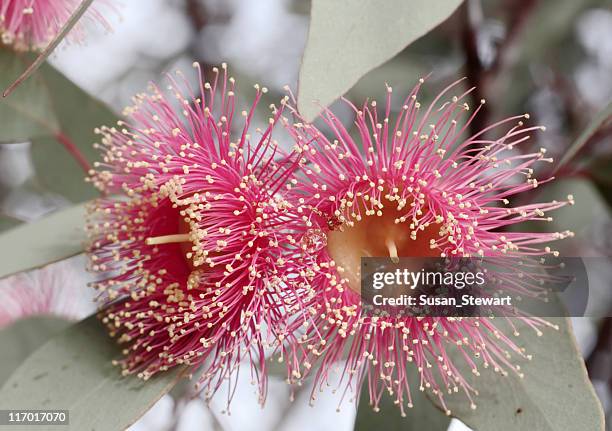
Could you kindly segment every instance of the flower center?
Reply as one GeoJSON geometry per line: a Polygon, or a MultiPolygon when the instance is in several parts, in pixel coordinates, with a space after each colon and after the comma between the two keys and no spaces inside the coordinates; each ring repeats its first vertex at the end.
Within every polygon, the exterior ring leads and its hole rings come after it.
{"type": "Polygon", "coordinates": [[[327,249],[330,256],[335,262],[341,277],[347,280],[349,288],[359,294],[361,290],[361,257],[390,257],[394,260],[400,257],[440,257],[440,249],[430,247],[430,240],[439,238],[440,225],[432,223],[423,230],[417,230],[415,240],[410,236],[413,231],[410,227],[411,221],[396,223],[395,221],[406,214],[394,208],[386,207],[380,216],[374,215],[366,216],[360,221],[356,221],[353,226],[345,226],[339,230],[332,231],[328,234],[327,249]]]}
{"type": "Polygon", "coordinates": [[[192,255],[193,255],[192,246],[193,248],[193,243],[190,238],[190,228],[188,224],[181,215],[178,218],[178,225],[177,234],[166,235],[154,237],[148,237],[145,241],[147,245],[158,245],[175,243],[179,244],[181,253],[186,263],[193,272],[195,268],[192,255]]]}

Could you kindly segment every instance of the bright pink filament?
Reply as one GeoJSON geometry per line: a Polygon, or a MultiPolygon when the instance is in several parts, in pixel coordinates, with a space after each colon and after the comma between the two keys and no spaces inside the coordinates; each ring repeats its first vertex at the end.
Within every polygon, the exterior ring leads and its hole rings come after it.
{"type": "MultiPolygon", "coordinates": [[[[0,0],[0,42],[12,46],[18,50],[41,50],[57,35],[81,2],[80,0],[0,0]]],[[[109,25],[97,6],[92,6],[85,15],[86,19],[98,22],[108,29],[110,29],[109,25]]],[[[82,26],[78,25],[70,32],[70,38],[74,41],[79,41],[83,39],[83,31],[82,26]]]]}

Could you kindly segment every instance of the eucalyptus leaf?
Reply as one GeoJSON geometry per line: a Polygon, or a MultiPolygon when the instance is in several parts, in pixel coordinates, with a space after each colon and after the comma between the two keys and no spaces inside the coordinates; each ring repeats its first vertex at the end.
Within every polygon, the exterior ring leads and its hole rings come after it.
{"type": "Polygon", "coordinates": [[[51,338],[61,332],[69,326],[71,322],[60,317],[48,316],[38,316],[18,320],[9,326],[0,330],[0,346],[4,346],[0,351],[0,385],[4,384],[13,372],[28,356],[51,338]]]}
{"type": "MultiPolygon", "coordinates": [[[[47,189],[60,194],[73,202],[81,202],[99,195],[92,186],[84,182],[84,168],[66,148],[66,144],[73,145],[84,158],[85,163],[94,161],[99,157],[92,144],[98,139],[93,130],[102,125],[115,125],[117,116],[104,104],[86,93],[50,65],[45,62],[34,75],[22,83],[10,96],[0,99],[0,141],[6,143],[29,141],[33,142],[32,154],[37,175],[47,189]]],[[[0,47],[0,86],[6,86],[15,79],[33,58],[31,54],[16,53],[0,47]]]]}
{"type": "Polygon", "coordinates": [[[14,228],[18,226],[23,223],[21,221],[9,216],[4,215],[0,215],[0,233],[6,230],[14,228]]]}
{"type": "MultiPolygon", "coordinates": [[[[62,133],[69,138],[78,148],[81,153],[90,163],[100,159],[100,154],[92,145],[100,139],[94,132],[95,128],[105,125],[111,126],[115,125],[118,118],[106,105],[86,93],[50,65],[46,64],[37,72],[45,77],[45,83],[53,97],[54,111],[58,118],[62,133]]],[[[49,190],[56,192],[74,202],[81,202],[98,196],[98,192],[88,183],[84,182],[84,172],[74,158],[58,144],[57,137],[40,137],[33,140],[32,155],[38,177],[49,190]]]]}
{"type": "MultiPolygon", "coordinates": [[[[41,76],[37,74],[17,89],[10,98],[0,98],[0,142],[12,143],[30,139],[35,137],[47,135],[54,135],[60,131],[59,123],[54,113],[50,95],[41,76]]],[[[16,79],[32,56],[23,54],[20,55],[0,46],[0,87],[5,87],[16,79]]]]}
{"type": "MultiPolygon", "coordinates": [[[[452,414],[476,431],[503,430],[572,431],[604,431],[604,414],[599,401],[589,380],[583,360],[576,346],[569,319],[563,318],[546,318],[549,322],[558,326],[559,330],[545,330],[542,336],[538,337],[533,329],[518,319],[513,321],[520,335],[512,340],[520,347],[524,347],[527,354],[532,355],[532,360],[519,363],[524,377],[520,378],[510,370],[508,376],[504,377],[490,369],[480,369],[481,376],[474,376],[468,366],[458,358],[455,362],[479,394],[474,400],[478,408],[472,410],[469,403],[461,393],[447,396],[445,401],[452,414]]],[[[495,322],[503,333],[513,334],[508,324],[500,320],[495,322]]],[[[456,350],[452,356],[460,355],[456,350]]]]}
{"type": "Polygon", "coordinates": [[[399,407],[385,391],[379,403],[380,411],[375,412],[370,404],[370,399],[367,382],[363,386],[360,397],[354,429],[356,431],[368,431],[380,429],[387,431],[447,431],[451,419],[433,405],[419,388],[418,375],[416,369],[411,363],[408,372],[410,384],[413,408],[406,409],[406,416],[402,418],[399,407]]]}
{"type": "Polygon", "coordinates": [[[462,0],[389,0],[382,4],[378,2],[357,0],[312,0],[310,29],[300,71],[298,108],[303,116],[309,121],[315,118],[321,108],[328,105],[348,90],[365,74],[394,56],[409,44],[429,31],[450,16],[462,0]]]}
{"type": "Polygon", "coordinates": [[[2,250],[2,259],[0,259],[0,278],[13,274],[42,266],[70,257],[83,252],[85,239],[84,224],[84,203],[52,214],[40,220],[24,224],[0,234],[0,250],[2,250]]]}
{"type": "Polygon", "coordinates": [[[112,360],[121,357],[121,349],[107,334],[105,329],[96,316],[91,316],[69,328],[34,352],[13,374],[0,391],[0,405],[2,409],[54,409],[69,410],[70,430],[81,431],[85,430],[108,431],[124,430],[144,414],[152,405],[175,385],[185,372],[185,367],[179,366],[145,381],[133,376],[124,377],[116,366],[112,365],[112,360]]]}

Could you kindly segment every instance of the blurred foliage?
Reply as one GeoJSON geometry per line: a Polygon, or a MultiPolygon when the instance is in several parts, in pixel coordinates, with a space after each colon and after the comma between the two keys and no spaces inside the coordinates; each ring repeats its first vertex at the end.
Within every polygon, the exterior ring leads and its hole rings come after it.
{"type": "Polygon", "coordinates": [[[83,430],[113,431],[126,429],[140,417],[162,396],[174,386],[185,371],[186,366],[177,366],[165,373],[158,374],[146,381],[134,375],[124,377],[111,362],[121,356],[121,349],[109,335],[98,318],[94,315],[70,327],[55,337],[27,358],[4,384],[0,392],[0,405],[16,405],[23,409],[33,409],[48,405],[61,407],[70,410],[70,429],[83,430]]]}
{"type": "Polygon", "coordinates": [[[526,110],[529,97],[545,83],[540,81],[538,75],[548,70],[569,77],[582,56],[581,49],[576,40],[574,25],[578,16],[588,8],[606,4],[606,0],[556,0],[524,1],[488,0],[484,2],[486,16],[502,20],[509,15],[526,14],[525,22],[514,37],[510,54],[497,75],[493,79],[492,94],[499,96],[493,99],[502,113],[506,115],[526,110]],[[533,2],[532,8],[526,5],[533,2]]]}
{"type": "Polygon", "coordinates": [[[6,216],[0,216],[0,232],[13,228],[21,224],[21,221],[18,220],[14,218],[6,216]]]}
{"type": "Polygon", "coordinates": [[[27,224],[23,224],[0,235],[0,249],[9,251],[0,262],[0,278],[16,273],[43,266],[82,253],[84,249],[85,236],[84,227],[84,205],[77,205],[68,209],[62,210],[40,220],[27,224]]]}
{"type": "Polygon", "coordinates": [[[69,321],[57,317],[45,316],[38,316],[25,319],[21,319],[11,325],[0,330],[0,345],[11,347],[0,349],[0,386],[2,386],[16,368],[33,352],[51,338],[65,329],[70,325],[69,321]]]}
{"type": "MultiPolygon", "coordinates": [[[[73,202],[81,202],[98,195],[92,186],[84,183],[85,171],[63,145],[61,141],[68,141],[90,162],[99,157],[92,144],[98,139],[93,130],[100,125],[114,125],[117,118],[103,103],[89,95],[48,64],[44,64],[35,75],[23,82],[14,93],[0,100],[0,141],[7,143],[29,141],[33,143],[32,154],[38,178],[47,189],[57,193],[73,202]]],[[[4,87],[14,80],[33,59],[31,55],[19,54],[0,48],[0,86],[4,87]]]]}
{"type": "Polygon", "coordinates": [[[603,110],[599,112],[577,138],[567,151],[561,160],[556,165],[555,169],[558,170],[564,166],[568,162],[576,157],[579,153],[599,131],[607,128],[612,122],[612,100],[603,110]]]}
{"type": "MultiPolygon", "coordinates": [[[[52,103],[41,76],[36,76],[26,81],[13,93],[12,97],[0,99],[0,141],[9,143],[18,142],[47,134],[55,134],[59,132],[59,123],[53,112],[52,103]]],[[[26,63],[32,60],[33,56],[25,56],[17,55],[6,49],[0,48],[0,88],[4,89],[17,78],[24,68],[26,63]]]]}

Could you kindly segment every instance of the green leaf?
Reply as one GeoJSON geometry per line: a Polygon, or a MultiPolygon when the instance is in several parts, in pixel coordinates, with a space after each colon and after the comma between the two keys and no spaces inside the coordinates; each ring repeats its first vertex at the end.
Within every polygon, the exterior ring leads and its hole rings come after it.
{"type": "Polygon", "coordinates": [[[0,351],[0,385],[4,384],[16,368],[34,351],[50,339],[68,327],[70,322],[62,318],[50,316],[37,316],[16,321],[10,326],[0,330],[0,345],[4,347],[0,351]]]}
{"type": "Polygon", "coordinates": [[[115,431],[125,429],[132,424],[177,383],[185,371],[184,367],[179,366],[145,381],[134,376],[122,377],[120,370],[110,362],[120,357],[121,349],[107,334],[106,330],[96,317],[92,316],[72,326],[37,350],[16,370],[0,391],[0,405],[4,409],[69,409],[70,429],[77,430],[115,431]]]}
{"type": "MultiPolygon", "coordinates": [[[[99,152],[93,148],[93,143],[99,140],[99,136],[94,133],[94,129],[103,125],[114,126],[118,118],[106,105],[86,93],[49,65],[45,64],[38,73],[44,75],[45,83],[52,97],[54,111],[58,118],[61,130],[78,148],[83,155],[90,163],[101,158],[99,152]]],[[[99,195],[92,185],[84,182],[84,173],[82,169],[72,156],[58,143],[57,136],[39,137],[33,140],[32,155],[38,178],[48,189],[57,193],[76,203],[91,199],[99,195]]]]}
{"type": "Polygon", "coordinates": [[[41,53],[36,58],[30,65],[3,93],[3,97],[6,97],[14,91],[14,89],[30,77],[43,63],[67,35],[76,24],[93,2],[93,0],[83,0],[63,26],[61,30],[41,53]]]}
{"type": "MultiPolygon", "coordinates": [[[[462,373],[480,394],[474,399],[478,409],[472,410],[469,403],[462,394],[447,396],[445,401],[452,414],[476,431],[503,430],[574,431],[604,431],[604,414],[599,401],[588,378],[583,360],[577,348],[568,318],[546,318],[549,322],[559,326],[559,331],[545,330],[543,336],[538,337],[532,329],[516,318],[513,322],[521,335],[513,339],[519,347],[524,347],[527,354],[532,355],[533,360],[521,362],[521,372],[525,374],[522,379],[510,371],[506,378],[490,369],[480,369],[481,376],[474,376],[467,365],[462,366],[462,373]]],[[[506,334],[513,334],[508,324],[500,320],[495,323],[506,334]]],[[[458,358],[455,362],[459,365],[464,363],[458,358]]],[[[460,355],[455,350],[454,355],[460,355]]]]}
{"type": "Polygon", "coordinates": [[[602,128],[606,127],[606,125],[612,121],[612,102],[610,102],[607,107],[600,111],[574,142],[557,165],[556,170],[557,170],[573,159],[576,155],[589,141],[594,134],[602,128]]]}
{"type": "Polygon", "coordinates": [[[415,367],[409,367],[409,376],[413,407],[406,410],[406,417],[401,416],[399,407],[395,404],[389,395],[385,392],[379,404],[380,412],[375,412],[370,404],[370,399],[367,382],[364,383],[361,393],[354,430],[359,431],[383,430],[388,431],[447,431],[451,419],[434,406],[424,394],[418,390],[419,386],[415,367]]]}
{"type": "MultiPolygon", "coordinates": [[[[98,139],[94,132],[95,128],[102,125],[115,125],[117,116],[103,103],[90,96],[52,67],[45,62],[36,74],[22,84],[8,97],[0,99],[0,142],[14,142],[33,141],[32,154],[37,175],[47,189],[60,194],[73,202],[81,202],[99,195],[92,186],[84,182],[85,170],[66,148],[65,142],[72,143],[88,163],[100,158],[93,145],[98,139]]],[[[0,47],[0,86],[7,85],[14,80],[32,58],[31,54],[18,54],[0,47]]]]}
{"type": "MultiPolygon", "coordinates": [[[[568,49],[571,41],[575,36],[575,27],[577,20],[581,13],[591,7],[603,6],[602,0],[540,0],[535,3],[534,10],[528,16],[510,49],[513,54],[509,55],[503,71],[492,78],[488,93],[503,96],[491,101],[502,105],[507,115],[514,115],[524,109],[527,101],[538,87],[534,82],[534,66],[559,71],[568,70],[568,66],[561,67],[558,63],[568,58],[568,49]]],[[[491,3],[494,8],[497,2],[484,2],[484,4],[491,3]]]]}
{"type": "Polygon", "coordinates": [[[302,115],[308,120],[313,120],[321,109],[318,105],[327,106],[353,86],[367,72],[380,65],[398,53],[405,47],[446,19],[460,4],[462,0],[387,0],[382,7],[379,2],[356,0],[312,0],[310,29],[300,71],[298,107],[302,115]]]}
{"type": "Polygon", "coordinates": [[[21,221],[12,217],[4,215],[0,215],[0,233],[9,229],[10,229],[14,228],[18,226],[23,223],[21,221]]]}
{"type": "Polygon", "coordinates": [[[0,261],[0,278],[15,273],[46,265],[75,255],[83,252],[85,239],[84,224],[84,203],[52,214],[40,220],[22,225],[0,234],[0,248],[3,252],[3,257],[0,261]]]}
{"type": "MultiPolygon", "coordinates": [[[[53,110],[50,96],[45,86],[43,76],[37,75],[18,88],[10,98],[0,98],[0,141],[8,143],[24,141],[37,136],[54,135],[59,131],[59,124],[53,110]]],[[[4,87],[14,80],[23,69],[24,65],[32,57],[28,55],[19,55],[5,48],[0,47],[0,87],[4,87]]]]}

